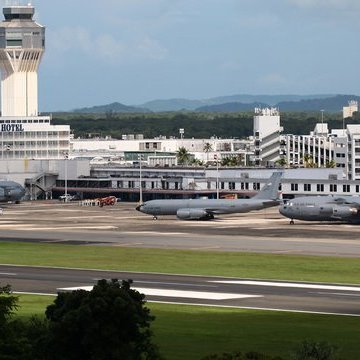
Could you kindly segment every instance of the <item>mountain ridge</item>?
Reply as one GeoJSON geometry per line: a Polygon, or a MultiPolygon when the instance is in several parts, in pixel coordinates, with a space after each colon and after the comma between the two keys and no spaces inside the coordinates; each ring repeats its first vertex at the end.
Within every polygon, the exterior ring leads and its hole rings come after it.
{"type": "Polygon", "coordinates": [[[162,100],[155,100],[139,105],[128,106],[118,102],[114,102],[110,104],[76,109],[72,112],[79,113],[138,113],[161,112],[189,111],[206,112],[235,112],[252,111],[256,107],[277,107],[282,111],[318,111],[323,110],[329,112],[338,112],[342,111],[342,107],[347,105],[350,100],[355,100],[360,102],[360,96],[354,95],[330,95],[321,94],[317,95],[238,95],[224,96],[201,100],[191,100],[182,98],[162,100]]]}

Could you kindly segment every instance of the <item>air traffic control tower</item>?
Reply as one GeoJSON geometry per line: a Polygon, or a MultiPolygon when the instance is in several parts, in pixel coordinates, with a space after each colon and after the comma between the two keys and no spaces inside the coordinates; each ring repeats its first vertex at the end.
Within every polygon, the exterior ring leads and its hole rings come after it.
{"type": "Polygon", "coordinates": [[[8,6],[2,9],[5,18],[0,24],[0,60],[1,82],[1,106],[0,129],[0,160],[7,159],[25,159],[29,160],[46,159],[63,159],[65,154],[69,154],[70,146],[70,125],[51,125],[51,116],[39,116],[38,107],[38,68],[45,49],[45,28],[37,23],[33,19],[35,8],[30,4],[20,6],[8,6]]]}
{"type": "Polygon", "coordinates": [[[0,67],[2,75],[1,86],[1,108],[2,116],[38,116],[38,76],[37,72],[45,47],[45,28],[33,21],[34,9],[32,5],[27,6],[17,6],[5,7],[3,10],[5,20],[0,23],[0,67]]]}

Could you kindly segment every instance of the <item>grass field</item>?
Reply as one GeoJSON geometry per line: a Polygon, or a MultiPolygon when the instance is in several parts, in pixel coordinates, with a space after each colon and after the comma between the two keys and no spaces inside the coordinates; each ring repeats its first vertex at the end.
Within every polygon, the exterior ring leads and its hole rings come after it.
{"type": "Polygon", "coordinates": [[[0,263],[5,264],[34,265],[101,269],[108,270],[134,271],[189,274],[227,276],[249,278],[274,279],[308,281],[360,284],[360,259],[354,258],[321,257],[309,256],[281,255],[231,252],[216,252],[129,248],[94,246],[80,246],[45,244],[21,243],[0,243],[0,263]]]}
{"type": "MultiPolygon", "coordinates": [[[[360,358],[360,318],[338,316],[316,315],[279,312],[227,309],[187,306],[182,306],[148,303],[151,311],[156,317],[153,327],[156,342],[159,346],[163,355],[169,360],[197,360],[209,353],[240,350],[245,351],[255,350],[275,355],[281,355],[285,358],[298,343],[305,339],[312,339],[318,341],[327,341],[340,348],[341,358],[354,360],[360,358]]],[[[47,305],[55,298],[43,296],[27,296],[21,296],[19,316],[27,317],[33,314],[43,315],[47,305]]]]}
{"type": "MultiPolygon", "coordinates": [[[[304,339],[310,339],[329,342],[340,347],[342,359],[360,359],[360,318],[338,316],[232,309],[171,305],[148,303],[156,319],[153,326],[156,341],[166,359],[199,359],[209,353],[229,351],[249,351],[253,350],[286,357],[293,348],[304,339]]],[[[0,263],[5,264],[70,267],[116,270],[227,276],[251,278],[347,283],[360,284],[360,260],[351,258],[319,257],[305,256],[218,252],[191,251],[91,246],[81,246],[23,243],[0,243],[0,263]]],[[[44,314],[44,309],[54,298],[35,296],[21,296],[21,306],[18,316],[27,317],[33,314],[44,314]]]]}

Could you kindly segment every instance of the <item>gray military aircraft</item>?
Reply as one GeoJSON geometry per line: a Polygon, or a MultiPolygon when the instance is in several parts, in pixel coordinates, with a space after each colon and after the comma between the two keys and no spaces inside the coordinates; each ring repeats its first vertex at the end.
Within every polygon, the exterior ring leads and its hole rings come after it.
{"type": "Polygon", "coordinates": [[[25,189],[18,183],[13,181],[1,180],[0,181],[0,202],[17,202],[21,200],[25,194],[25,189]]]}
{"type": "Polygon", "coordinates": [[[294,224],[294,219],[309,221],[339,221],[351,223],[360,223],[360,197],[354,196],[338,196],[331,195],[327,196],[318,196],[300,197],[292,199],[280,206],[279,211],[283,216],[290,218],[290,224],[294,224]]]}
{"type": "Polygon", "coordinates": [[[157,215],[175,215],[182,220],[208,220],[213,219],[215,214],[219,214],[242,213],[254,210],[258,210],[278,205],[280,202],[278,196],[278,189],[282,172],[274,172],[266,185],[262,188],[260,192],[250,199],[236,199],[232,200],[228,199],[181,199],[151,200],[137,206],[135,210],[148,214],[153,215],[153,219],[157,219],[157,215]]]}

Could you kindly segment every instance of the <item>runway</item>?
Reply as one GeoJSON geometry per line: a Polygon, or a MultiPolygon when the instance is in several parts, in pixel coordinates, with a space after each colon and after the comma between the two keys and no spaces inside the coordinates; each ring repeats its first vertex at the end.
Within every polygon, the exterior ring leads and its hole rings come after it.
{"type": "Polygon", "coordinates": [[[11,283],[13,291],[20,293],[47,294],[55,294],[59,291],[68,291],[80,288],[90,289],[100,279],[132,279],[134,288],[146,295],[146,300],[176,304],[186,304],[235,308],[301,312],[353,316],[360,316],[360,286],[329,284],[271,281],[198,276],[193,276],[158,274],[69,269],[19,266],[12,266],[0,265],[0,284],[11,283]]]}
{"type": "Polygon", "coordinates": [[[181,221],[173,217],[162,217],[153,222],[152,217],[135,211],[135,203],[120,203],[113,207],[81,207],[76,203],[65,204],[54,201],[47,202],[31,202],[6,207],[0,219],[0,241],[15,241],[57,243],[80,245],[98,245],[155,248],[222,251],[256,252],[282,254],[353,257],[360,257],[360,226],[337,223],[310,223],[298,221],[293,225],[279,214],[277,208],[273,208],[244,214],[221,215],[214,221],[181,221]]]}

